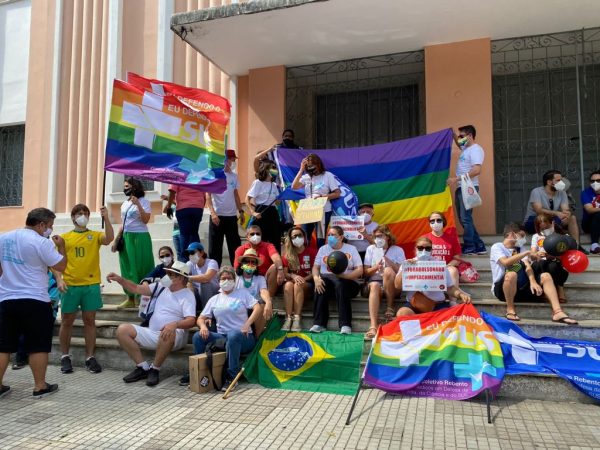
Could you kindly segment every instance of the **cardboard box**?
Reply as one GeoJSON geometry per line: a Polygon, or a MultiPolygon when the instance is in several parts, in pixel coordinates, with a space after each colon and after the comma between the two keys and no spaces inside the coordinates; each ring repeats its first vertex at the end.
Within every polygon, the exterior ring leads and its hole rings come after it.
{"type": "MultiPolygon", "coordinates": [[[[193,355],[189,357],[189,363],[190,383],[189,388],[193,391],[197,393],[214,392],[215,390],[206,362],[206,355],[204,352],[203,354],[193,355]]],[[[221,382],[223,366],[226,360],[226,352],[218,352],[213,354],[213,375],[217,378],[219,386],[221,382]]]]}

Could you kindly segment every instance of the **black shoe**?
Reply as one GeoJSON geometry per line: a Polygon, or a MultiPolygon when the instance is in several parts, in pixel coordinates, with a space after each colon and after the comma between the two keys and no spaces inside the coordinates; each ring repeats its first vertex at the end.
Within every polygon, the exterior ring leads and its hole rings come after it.
{"type": "MultiPolygon", "coordinates": [[[[227,378],[224,383],[221,389],[221,391],[225,392],[231,385],[233,381],[233,379],[231,379],[227,378]]],[[[232,388],[230,392],[232,392],[237,386],[237,382],[236,385],[232,388]]]]}
{"type": "Polygon", "coordinates": [[[178,384],[181,386],[189,386],[190,382],[190,378],[189,374],[185,374],[187,375],[182,376],[179,381],[178,384]]]}
{"type": "Polygon", "coordinates": [[[144,370],[144,369],[140,367],[136,367],[133,371],[124,377],[123,376],[123,381],[127,383],[130,383],[140,381],[140,380],[148,378],[148,374],[149,370],[144,370]]]}
{"type": "Polygon", "coordinates": [[[72,364],[71,357],[67,355],[66,355],[61,358],[61,372],[64,374],[71,373],[73,372],[73,368],[72,364]]]}
{"type": "Polygon", "coordinates": [[[85,363],[87,370],[92,373],[98,373],[102,372],[102,368],[97,361],[95,357],[91,356],[93,357],[88,358],[85,363]]]}
{"type": "Polygon", "coordinates": [[[10,386],[2,385],[0,385],[0,398],[9,393],[11,389],[10,386]]]}
{"type": "Polygon", "coordinates": [[[24,368],[28,364],[27,360],[16,360],[12,367],[12,370],[18,370],[24,368]]]}
{"type": "Polygon", "coordinates": [[[154,368],[150,368],[148,372],[147,377],[146,385],[151,387],[156,385],[159,384],[159,371],[154,368]]]}
{"type": "Polygon", "coordinates": [[[58,391],[59,387],[58,388],[58,384],[52,384],[46,383],[46,388],[37,391],[33,391],[33,397],[37,399],[47,396],[54,393],[58,391]]]}

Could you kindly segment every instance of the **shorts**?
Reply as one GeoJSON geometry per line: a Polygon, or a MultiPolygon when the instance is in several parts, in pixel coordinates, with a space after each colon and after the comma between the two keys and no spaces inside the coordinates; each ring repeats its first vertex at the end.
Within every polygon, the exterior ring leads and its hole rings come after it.
{"type": "Polygon", "coordinates": [[[75,286],[69,286],[66,292],[61,294],[61,309],[62,313],[75,313],[80,309],[85,312],[90,311],[96,311],[102,308],[103,305],[100,286],[99,284],[91,284],[93,285],[75,286]]]}
{"type": "Polygon", "coordinates": [[[17,351],[20,337],[24,336],[23,349],[25,353],[51,353],[54,319],[51,303],[32,299],[15,299],[0,302],[0,353],[13,353],[17,351]]]}
{"type": "MultiPolygon", "coordinates": [[[[160,337],[160,331],[155,331],[148,328],[137,325],[133,325],[136,332],[135,341],[143,348],[145,349],[156,350],[160,337]]],[[[174,346],[172,350],[178,350],[186,346],[188,334],[186,330],[180,329],[175,330],[176,336],[174,346]]]]}
{"type": "MultiPolygon", "coordinates": [[[[448,308],[451,306],[449,301],[443,301],[441,302],[436,302],[436,304],[433,309],[432,312],[437,311],[448,308]]],[[[411,303],[407,301],[401,306],[403,307],[411,309],[415,314],[420,314],[412,305],[411,303]]]]}
{"type": "MultiPolygon", "coordinates": [[[[514,301],[527,302],[539,301],[540,297],[531,292],[529,280],[523,282],[521,276],[517,281],[517,289],[514,301]]],[[[500,280],[495,283],[493,287],[493,292],[497,299],[501,301],[505,302],[506,300],[503,289],[504,275],[500,280]]],[[[539,278],[537,275],[535,279],[539,278]]]]}

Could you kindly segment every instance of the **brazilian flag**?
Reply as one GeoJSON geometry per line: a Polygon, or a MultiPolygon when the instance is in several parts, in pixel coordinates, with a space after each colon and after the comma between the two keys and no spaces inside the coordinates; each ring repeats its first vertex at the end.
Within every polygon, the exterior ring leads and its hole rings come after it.
{"type": "Polygon", "coordinates": [[[281,325],[279,320],[275,318],[269,322],[252,353],[248,357],[244,366],[244,374],[249,382],[261,384],[263,387],[349,395],[354,395],[358,386],[360,375],[360,364],[363,348],[364,340],[362,335],[342,335],[336,332],[323,332],[318,334],[299,332],[285,332],[280,330],[281,325]]]}

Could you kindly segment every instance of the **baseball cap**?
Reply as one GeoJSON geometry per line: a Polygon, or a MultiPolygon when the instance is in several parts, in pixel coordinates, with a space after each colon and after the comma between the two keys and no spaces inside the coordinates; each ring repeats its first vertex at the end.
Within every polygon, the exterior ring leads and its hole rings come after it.
{"type": "Polygon", "coordinates": [[[191,242],[185,251],[187,253],[193,253],[199,250],[200,251],[204,251],[204,248],[202,244],[198,242],[191,242]]]}

